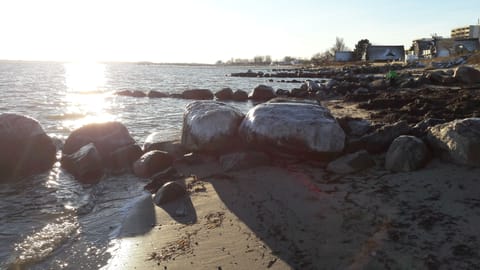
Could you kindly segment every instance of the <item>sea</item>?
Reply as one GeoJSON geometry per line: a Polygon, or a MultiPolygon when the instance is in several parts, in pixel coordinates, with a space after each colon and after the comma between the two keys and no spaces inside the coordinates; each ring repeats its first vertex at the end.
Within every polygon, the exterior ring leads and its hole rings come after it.
{"type": "MultiPolygon", "coordinates": [[[[214,92],[226,87],[251,92],[256,85],[265,84],[275,88],[290,89],[300,85],[264,78],[252,78],[230,77],[231,73],[250,70],[269,72],[272,67],[247,67],[199,65],[173,65],[142,63],[53,62],[0,61],[0,113],[17,113],[35,118],[49,135],[59,141],[64,141],[72,131],[86,124],[95,122],[118,121],[125,125],[134,139],[141,145],[149,134],[160,131],[166,141],[180,138],[184,108],[191,101],[171,98],[136,98],[115,95],[115,92],[124,90],[157,91],[172,93],[180,93],[185,90],[198,88],[209,89],[214,92]]],[[[129,174],[105,177],[100,183],[92,185],[81,184],[63,170],[57,162],[50,171],[9,183],[0,183],[0,269],[104,269],[115,253],[117,240],[130,210],[140,200],[150,195],[143,190],[146,181],[129,174]]],[[[229,102],[246,113],[252,106],[250,102],[229,102]]],[[[61,157],[60,150],[56,156],[61,157]]]]}

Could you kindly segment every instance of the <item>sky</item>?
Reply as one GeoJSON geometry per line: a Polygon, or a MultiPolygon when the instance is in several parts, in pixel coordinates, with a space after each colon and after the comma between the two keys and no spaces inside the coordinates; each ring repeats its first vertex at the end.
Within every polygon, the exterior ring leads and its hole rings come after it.
{"type": "Polygon", "coordinates": [[[476,24],[480,17],[480,0],[404,0],[400,1],[362,0],[337,0],[333,1],[313,0],[120,0],[0,0],[0,59],[19,60],[88,61],[139,61],[187,63],[214,63],[218,60],[226,61],[232,58],[252,58],[258,55],[269,55],[274,59],[281,59],[285,56],[308,58],[331,47],[337,37],[343,38],[347,46],[351,48],[360,40],[366,38],[373,44],[386,45],[404,45],[409,48],[413,39],[429,37],[433,34],[448,37],[452,28],[476,24]]]}

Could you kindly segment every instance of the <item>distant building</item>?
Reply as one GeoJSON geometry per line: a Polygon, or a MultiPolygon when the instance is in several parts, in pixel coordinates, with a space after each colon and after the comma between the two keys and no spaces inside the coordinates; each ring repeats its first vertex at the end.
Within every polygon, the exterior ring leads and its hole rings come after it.
{"type": "Polygon", "coordinates": [[[335,61],[340,62],[346,62],[353,61],[354,57],[353,51],[336,51],[335,54],[335,61]]]}
{"type": "Polygon", "coordinates": [[[367,61],[404,61],[405,59],[405,50],[403,45],[399,46],[392,46],[386,45],[380,46],[376,45],[372,45],[367,47],[367,53],[366,57],[367,61]]]}
{"type": "Polygon", "coordinates": [[[480,37],[480,25],[469,25],[471,26],[467,26],[456,28],[451,30],[451,38],[456,39],[463,39],[474,38],[479,39],[480,37]]]}
{"type": "Polygon", "coordinates": [[[480,44],[479,39],[475,38],[471,38],[457,39],[450,38],[446,39],[435,40],[435,46],[434,57],[445,57],[462,54],[469,53],[480,50],[480,44]]]}
{"type": "Polygon", "coordinates": [[[432,52],[435,46],[435,43],[433,38],[423,38],[421,39],[413,40],[412,44],[413,48],[413,54],[419,59],[431,58],[432,56],[432,52]]]}

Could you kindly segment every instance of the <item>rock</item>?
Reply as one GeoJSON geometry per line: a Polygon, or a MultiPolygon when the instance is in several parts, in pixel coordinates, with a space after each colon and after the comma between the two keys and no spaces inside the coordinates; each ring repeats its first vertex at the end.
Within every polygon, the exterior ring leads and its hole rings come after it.
{"type": "Polygon", "coordinates": [[[164,98],[169,97],[169,94],[160,92],[158,91],[152,90],[148,92],[147,95],[150,98],[164,98]]]}
{"type": "Polygon", "coordinates": [[[120,148],[112,152],[108,160],[111,163],[106,165],[115,172],[120,173],[118,172],[131,171],[133,163],[137,160],[142,156],[143,152],[139,145],[135,144],[131,144],[133,145],[128,145],[120,148]]]}
{"type": "Polygon", "coordinates": [[[166,183],[158,190],[154,196],[153,200],[156,205],[161,205],[175,200],[183,196],[187,193],[186,190],[185,186],[179,183],[174,181],[171,181],[166,183]]]}
{"type": "Polygon", "coordinates": [[[86,125],[75,130],[68,137],[63,148],[63,154],[68,155],[73,154],[86,144],[93,143],[98,151],[102,159],[105,164],[110,164],[109,157],[110,159],[112,153],[120,148],[134,144],[135,144],[135,140],[130,135],[126,127],[122,124],[118,122],[109,122],[105,123],[94,123],[86,125]]]}
{"type": "Polygon", "coordinates": [[[295,88],[291,90],[290,96],[298,98],[305,98],[309,96],[309,93],[307,89],[297,88],[295,88]]]}
{"type": "Polygon", "coordinates": [[[118,91],[114,94],[116,95],[123,96],[128,96],[132,97],[133,96],[133,92],[129,90],[124,90],[120,91],[118,91]]]}
{"type": "Polygon", "coordinates": [[[25,116],[7,113],[2,113],[0,117],[0,181],[10,179],[15,179],[20,177],[27,176],[46,171],[52,167],[56,160],[56,146],[50,137],[46,134],[41,126],[35,119],[25,116]]]}
{"type": "Polygon", "coordinates": [[[182,97],[185,99],[204,100],[212,100],[214,97],[213,93],[210,90],[206,89],[193,89],[191,90],[187,90],[182,93],[182,97]]]}
{"type": "Polygon", "coordinates": [[[480,70],[467,66],[460,66],[455,69],[455,71],[453,77],[454,78],[458,81],[464,84],[473,84],[480,83],[480,70]]]}
{"type": "Polygon", "coordinates": [[[430,145],[448,159],[458,164],[480,167],[480,118],[468,118],[466,119],[456,120],[446,123],[433,126],[428,129],[427,138],[430,145]]]}
{"type": "Polygon", "coordinates": [[[147,95],[142,91],[136,90],[132,92],[132,97],[137,97],[141,98],[142,97],[146,97],[147,95]]]}
{"type": "Polygon", "coordinates": [[[247,169],[251,168],[270,164],[270,160],[269,156],[262,152],[255,152],[238,152],[225,155],[220,157],[220,163],[224,171],[233,171],[247,169]]]}
{"type": "Polygon", "coordinates": [[[455,80],[452,75],[449,74],[441,70],[436,70],[438,71],[434,71],[427,74],[426,78],[430,80],[432,84],[441,84],[439,85],[446,84],[451,84],[455,82],[455,80]]]}
{"type": "Polygon", "coordinates": [[[419,122],[414,126],[412,130],[412,134],[418,137],[422,137],[426,135],[428,128],[434,126],[438,124],[442,124],[446,122],[446,120],[442,119],[432,118],[428,118],[419,122]]]}
{"type": "Polygon", "coordinates": [[[240,135],[249,143],[261,147],[271,147],[280,149],[288,152],[313,153],[334,153],[341,152],[344,147],[345,136],[344,132],[327,109],[321,106],[317,105],[302,103],[264,103],[256,106],[249,111],[242,122],[239,129],[240,135]]]}
{"type": "Polygon", "coordinates": [[[180,141],[176,140],[168,141],[164,141],[161,133],[151,133],[147,138],[144,143],[143,148],[145,153],[154,150],[158,150],[166,152],[176,159],[183,157],[187,152],[187,151],[180,141]]]}
{"type": "Polygon", "coordinates": [[[171,95],[170,93],[168,97],[173,98],[179,99],[183,99],[183,95],[178,93],[172,93],[171,95]]]}
{"type": "Polygon", "coordinates": [[[139,177],[147,178],[170,167],[173,163],[173,157],[166,152],[161,151],[157,150],[152,151],[148,152],[143,155],[134,163],[133,168],[134,174],[139,177]]]}
{"type": "Polygon", "coordinates": [[[361,88],[357,88],[356,91],[355,89],[353,93],[356,95],[363,94],[367,94],[371,91],[368,89],[363,87],[359,87],[361,88]]]}
{"type": "Polygon", "coordinates": [[[369,154],[364,150],[362,150],[357,152],[343,156],[333,161],[328,164],[326,169],[331,172],[339,174],[348,174],[360,171],[374,166],[375,162],[369,154]]]}
{"type": "Polygon", "coordinates": [[[388,88],[388,84],[386,80],[384,79],[378,79],[369,83],[369,89],[374,90],[386,90],[388,88]]]}
{"type": "Polygon", "coordinates": [[[185,148],[190,151],[203,151],[214,152],[227,150],[233,146],[239,141],[237,131],[238,127],[244,116],[240,110],[232,106],[220,102],[212,101],[205,101],[201,102],[197,101],[187,105],[184,115],[182,134],[182,143],[185,148]]]}
{"type": "Polygon", "coordinates": [[[63,155],[61,162],[62,167],[68,172],[72,174],[76,179],[84,183],[89,184],[97,183],[103,175],[103,168],[102,159],[94,144],[90,142],[89,144],[82,146],[79,150],[72,154],[68,155],[63,155]]]}
{"type": "Polygon", "coordinates": [[[321,103],[320,102],[316,100],[300,98],[288,97],[289,98],[283,97],[277,97],[268,101],[267,103],[297,103],[317,105],[321,105],[321,103]]]}
{"type": "Polygon", "coordinates": [[[318,91],[322,90],[321,86],[317,83],[311,80],[306,80],[305,83],[307,87],[308,92],[315,93],[318,91]]]}
{"type": "Polygon", "coordinates": [[[346,116],[347,117],[342,117],[337,119],[340,125],[347,135],[352,136],[362,136],[366,134],[372,127],[370,122],[367,120],[359,118],[354,118],[346,116]]]}
{"type": "Polygon", "coordinates": [[[380,153],[386,151],[393,140],[398,137],[402,135],[406,135],[410,133],[411,129],[406,121],[400,121],[393,124],[387,125],[384,126],[371,133],[365,135],[359,138],[352,138],[347,141],[347,152],[354,152],[362,149],[366,150],[370,153],[380,153]]]}
{"type": "Polygon", "coordinates": [[[232,100],[233,98],[233,90],[230,88],[224,88],[219,91],[215,93],[215,97],[219,100],[232,100]]]}
{"type": "Polygon", "coordinates": [[[149,191],[149,192],[153,194],[157,192],[164,184],[170,181],[177,176],[178,178],[178,173],[176,169],[172,167],[170,167],[165,170],[155,174],[155,175],[151,176],[151,182],[146,185],[145,185],[144,189],[149,191]]]}
{"type": "Polygon", "coordinates": [[[277,95],[275,96],[281,96],[288,97],[290,95],[290,91],[281,89],[278,89],[275,94],[277,95]]]}
{"type": "Polygon", "coordinates": [[[232,100],[237,101],[244,101],[248,100],[248,93],[242,90],[237,90],[233,93],[232,100]]]}
{"type": "Polygon", "coordinates": [[[424,167],[427,162],[429,157],[429,153],[427,148],[424,142],[420,139],[416,137],[412,136],[403,135],[395,139],[390,146],[386,154],[385,161],[385,165],[386,169],[396,172],[407,172],[416,170],[424,167]]]}
{"type": "Polygon", "coordinates": [[[256,101],[266,101],[275,97],[275,93],[272,87],[264,85],[258,85],[258,86],[254,88],[253,92],[249,95],[249,99],[256,101]]]}

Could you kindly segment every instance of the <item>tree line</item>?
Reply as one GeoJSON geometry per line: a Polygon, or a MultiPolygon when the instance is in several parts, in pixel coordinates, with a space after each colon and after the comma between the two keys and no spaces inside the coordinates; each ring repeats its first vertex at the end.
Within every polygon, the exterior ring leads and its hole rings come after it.
{"type": "MultiPolygon", "coordinates": [[[[255,56],[251,59],[233,58],[229,60],[224,62],[219,60],[215,63],[218,65],[272,65],[270,64],[279,65],[294,65],[292,64],[307,65],[311,64],[314,65],[319,65],[333,61],[335,56],[335,53],[341,51],[351,51],[346,45],[343,38],[337,36],[335,42],[332,47],[322,52],[317,53],[313,55],[310,59],[298,58],[290,56],[286,56],[279,60],[272,60],[271,55],[259,55],[255,56]]],[[[371,44],[368,39],[362,39],[358,41],[353,50],[353,61],[361,61],[363,56],[366,54],[367,49],[371,44]]]]}

